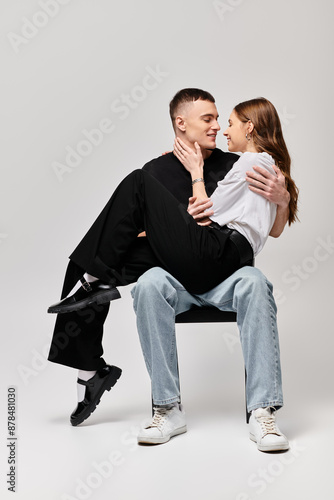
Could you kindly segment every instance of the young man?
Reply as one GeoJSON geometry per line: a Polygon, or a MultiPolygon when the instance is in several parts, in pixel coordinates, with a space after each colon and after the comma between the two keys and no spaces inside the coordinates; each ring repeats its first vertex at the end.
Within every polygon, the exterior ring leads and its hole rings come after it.
{"type": "MultiPolygon", "coordinates": [[[[95,409],[103,393],[115,384],[121,373],[119,368],[107,365],[102,357],[102,341],[103,325],[110,305],[87,305],[93,295],[97,302],[110,291],[101,284],[84,282],[85,289],[81,289],[62,303],[60,308],[50,308],[50,312],[72,311],[58,315],[48,360],[79,369],[78,388],[78,404],[71,416],[71,425],[77,425],[84,421],[95,409]]],[[[189,95],[183,103],[184,112],[174,117],[176,134],[181,136],[189,145],[197,141],[201,146],[205,159],[205,175],[208,187],[211,183],[211,193],[217,183],[227,172],[238,157],[215,149],[215,137],[220,128],[217,121],[218,116],[213,97],[205,92],[191,89],[182,91],[182,95],[189,95]]],[[[116,275],[116,285],[123,285],[133,282],[148,269],[159,264],[144,237],[139,239],[128,254],[124,268],[116,275]]],[[[250,180],[256,185],[253,189],[260,189],[260,196],[273,197],[278,206],[278,214],[273,229],[277,236],[282,231],[287,218],[286,193],[282,176],[278,172],[278,178],[272,179],[260,171],[250,175],[250,180]]],[[[171,163],[174,167],[163,173],[160,179],[181,202],[186,203],[191,193],[191,181],[189,175],[175,157],[171,154],[161,158],[159,163],[166,166],[171,163]],[[174,176],[175,166],[178,171],[178,179],[176,184],[174,176]]],[[[275,356],[277,395],[266,400],[266,406],[282,407],[278,346],[278,341],[273,352],[275,356]]],[[[150,325],[159,313],[159,303],[147,305],[142,309],[137,307],[138,326],[143,324],[143,316],[150,325]],[[149,305],[154,306],[151,311],[149,305]]],[[[258,430],[268,428],[268,421],[276,428],[270,410],[264,410],[258,417],[254,415],[258,430]],[[266,418],[265,428],[260,422],[266,418]]],[[[203,210],[207,205],[194,200],[190,203],[189,211],[198,221],[203,220],[203,210]]],[[[245,308],[249,307],[247,279],[242,276],[243,267],[237,280],[244,284],[244,292],[239,286],[237,302],[242,302],[245,293],[245,308]]],[[[181,414],[179,406],[175,406],[178,412],[169,408],[163,408],[156,411],[156,421],[163,414],[164,421],[169,423],[173,414],[181,414]]],[[[70,268],[67,274],[62,295],[66,297],[78,277],[73,275],[70,268]]],[[[139,285],[134,293],[136,305],[143,298],[140,291],[144,288],[139,285]]],[[[146,277],[142,276],[140,283],[145,283],[152,278],[154,269],[146,277]]],[[[154,396],[154,402],[164,404],[166,397],[154,396]]],[[[161,284],[161,274],[158,281],[150,281],[153,287],[159,288],[161,284]]],[[[275,316],[273,299],[269,315],[272,321],[275,316]]],[[[236,286],[234,282],[228,292],[234,297],[236,286]]],[[[252,383],[260,383],[258,369],[252,383]]],[[[167,438],[181,430],[179,426],[172,431],[167,438]]],[[[265,282],[264,276],[261,278],[257,270],[250,270],[258,274],[258,280],[265,282]]],[[[179,395],[175,393],[169,400],[177,401],[179,395]]],[[[159,332],[152,332],[153,338],[159,338],[159,332]]],[[[258,311],[258,321],[262,320],[263,313],[258,311]]],[[[169,328],[174,328],[174,318],[169,323],[169,328]]],[[[277,449],[277,444],[269,443],[272,449],[277,449]]],[[[255,340],[249,335],[246,344],[255,340]]],[[[236,307],[239,323],[240,307],[236,307]]],[[[162,372],[162,386],[166,383],[162,372]]],[[[288,446],[286,438],[284,443],[278,446],[288,446]]],[[[145,168],[150,171],[152,166],[148,164],[145,168]]],[[[271,336],[277,337],[277,333],[271,332],[271,336]]],[[[259,442],[260,447],[268,444],[259,442]]],[[[90,282],[90,277],[86,275],[86,280],[90,282]]],[[[251,347],[250,352],[258,348],[251,347]]],[[[165,279],[170,283],[167,274],[165,279]]],[[[272,294],[269,289],[267,296],[272,294]]],[[[250,402],[249,410],[253,409],[250,402]]]]}
{"type": "MultiPolygon", "coordinates": [[[[247,409],[250,414],[250,436],[262,451],[288,449],[288,441],[276,426],[274,410],[279,409],[283,404],[278,336],[276,318],[276,307],[272,293],[272,286],[258,269],[246,266],[240,269],[224,282],[207,293],[195,296],[188,293],[179,281],[161,268],[151,269],[141,276],[132,292],[137,319],[137,326],[148,371],[151,377],[154,414],[151,424],[139,433],[137,442],[155,444],[167,442],[171,437],[186,431],[185,412],[179,403],[180,396],[174,316],[195,306],[212,306],[224,311],[236,311],[247,376],[246,393],[247,409]]],[[[196,140],[203,151],[205,187],[209,197],[219,182],[239,157],[230,153],[224,153],[215,147],[216,135],[220,128],[217,121],[218,115],[212,96],[196,89],[185,89],[176,94],[170,105],[170,112],[176,136],[181,138],[191,148],[196,140]]],[[[172,153],[149,162],[143,167],[161,182],[184,204],[193,193],[189,174],[172,153]]],[[[258,184],[256,173],[250,174],[249,179],[258,186],[254,190],[260,195],[269,198],[274,196],[278,206],[277,215],[271,234],[277,236],[282,232],[288,217],[288,197],[285,189],[283,176],[278,171],[278,177],[265,184],[258,184]],[[281,187],[269,188],[271,181],[275,185],[279,180],[281,187]]],[[[208,208],[207,200],[195,202],[191,197],[188,210],[203,224],[210,212],[203,213],[202,207],[208,208]]]]}

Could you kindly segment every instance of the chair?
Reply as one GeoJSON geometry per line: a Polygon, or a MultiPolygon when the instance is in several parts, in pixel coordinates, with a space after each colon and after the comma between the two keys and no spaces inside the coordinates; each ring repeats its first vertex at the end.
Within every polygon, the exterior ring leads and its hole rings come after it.
{"type": "MultiPolygon", "coordinates": [[[[194,307],[189,310],[179,314],[175,318],[175,323],[218,323],[236,322],[237,313],[231,312],[221,311],[214,307],[194,307]]],[[[246,402],[246,421],[248,424],[250,415],[247,409],[247,400],[246,402]]],[[[245,384],[246,386],[247,374],[245,369],[245,384]]],[[[245,397],[246,400],[246,394],[245,397]]]]}
{"type": "MultiPolygon", "coordinates": [[[[175,324],[182,323],[227,323],[236,322],[237,314],[233,312],[222,311],[215,307],[199,307],[195,306],[188,310],[175,316],[175,324]]],[[[249,423],[250,414],[247,410],[247,406],[246,391],[245,392],[246,418],[246,422],[249,423]]],[[[255,266],[255,259],[244,265],[255,266]]],[[[245,368],[245,386],[246,388],[247,377],[247,373],[245,368]]],[[[153,413],[153,398],[152,400],[152,415],[153,413]]]]}

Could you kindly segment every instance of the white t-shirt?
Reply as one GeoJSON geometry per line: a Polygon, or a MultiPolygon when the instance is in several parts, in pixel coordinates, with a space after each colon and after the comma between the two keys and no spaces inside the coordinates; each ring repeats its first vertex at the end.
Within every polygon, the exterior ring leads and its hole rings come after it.
{"type": "Polygon", "coordinates": [[[242,155],[222,181],[218,182],[217,187],[211,197],[214,206],[209,210],[214,210],[214,215],[209,218],[222,226],[226,225],[230,228],[235,229],[247,238],[252,247],[255,256],[260,252],[266,241],[275,220],[277,207],[274,203],[270,202],[261,196],[252,192],[249,188],[249,183],[245,181],[246,171],[252,171],[254,165],[263,167],[276,176],[276,174],[272,167],[275,162],[269,154],[265,153],[257,153],[247,152],[242,155]]]}

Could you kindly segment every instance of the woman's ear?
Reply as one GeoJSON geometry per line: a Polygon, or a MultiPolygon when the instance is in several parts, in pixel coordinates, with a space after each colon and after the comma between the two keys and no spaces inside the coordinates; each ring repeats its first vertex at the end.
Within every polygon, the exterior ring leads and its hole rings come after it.
{"type": "Polygon", "coordinates": [[[185,122],[184,117],[180,116],[177,116],[175,120],[175,124],[176,128],[183,132],[186,130],[186,126],[185,122]]]}
{"type": "Polygon", "coordinates": [[[247,124],[247,133],[250,133],[248,134],[252,133],[252,132],[254,129],[254,125],[251,121],[250,119],[247,124]]]}

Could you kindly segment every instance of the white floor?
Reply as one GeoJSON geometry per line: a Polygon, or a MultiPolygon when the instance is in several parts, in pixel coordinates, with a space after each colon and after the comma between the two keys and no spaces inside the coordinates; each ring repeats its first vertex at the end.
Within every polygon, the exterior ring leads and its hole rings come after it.
{"type": "Polygon", "coordinates": [[[294,498],[306,500],[333,500],[332,483],[334,429],[334,406],[332,388],[330,341],[327,326],[317,330],[310,323],[310,317],[291,335],[291,315],[285,309],[280,322],[284,396],[286,405],[278,413],[278,425],[291,441],[291,450],[282,454],[267,454],[259,452],[248,436],[244,404],[244,369],[236,325],[178,325],[177,333],[182,399],[187,415],[188,432],[161,446],[138,446],[136,442],[138,427],[150,418],[150,385],[140,348],[128,289],[122,289],[123,300],[114,302],[106,324],[104,344],[106,360],[124,369],[121,378],[113,389],[104,395],[95,413],[81,426],[74,428],[69,424],[69,415],[76,405],[76,370],[46,362],[46,358],[55,317],[44,313],[50,297],[33,299],[19,316],[14,301],[5,310],[6,332],[2,362],[0,427],[1,431],[0,454],[1,483],[0,498],[13,498],[13,494],[7,490],[6,475],[9,470],[7,440],[6,403],[8,386],[13,385],[17,388],[16,500],[104,500],[110,498],[117,500],[165,500],[190,498],[194,500],[253,500],[259,498],[278,500],[294,498]]]}
{"type": "MultiPolygon", "coordinates": [[[[149,397],[145,381],[133,394],[134,378],[124,374],[110,393],[106,393],[96,411],[86,423],[76,428],[70,426],[68,416],[74,405],[74,375],[69,369],[49,364],[25,389],[18,388],[17,427],[17,491],[14,498],[20,500],[42,500],[107,499],[128,500],[185,498],[218,500],[225,499],[235,500],[295,498],[309,500],[317,498],[332,499],[332,455],[334,407],[318,402],[306,412],[306,406],[287,405],[278,415],[279,425],[291,440],[291,450],[285,453],[267,454],[258,451],[255,444],[249,440],[244,417],[242,377],[237,381],[241,387],[237,394],[226,401],[216,402],[213,394],[208,393],[206,400],[201,395],[202,404],[192,395],[187,399],[190,383],[186,376],[184,383],[184,403],[187,413],[188,432],[161,446],[138,446],[135,441],[138,428],[149,416],[149,397]],[[46,386],[56,393],[52,395],[44,390],[46,386]]],[[[12,494],[5,490],[3,477],[1,488],[1,498],[13,498],[12,494]]],[[[2,453],[3,471],[8,469],[5,453],[2,453]]]]}

